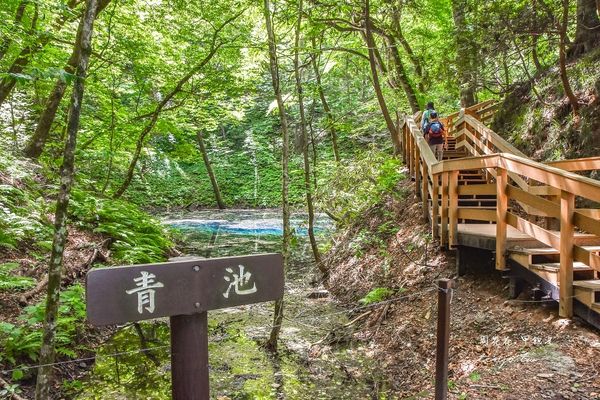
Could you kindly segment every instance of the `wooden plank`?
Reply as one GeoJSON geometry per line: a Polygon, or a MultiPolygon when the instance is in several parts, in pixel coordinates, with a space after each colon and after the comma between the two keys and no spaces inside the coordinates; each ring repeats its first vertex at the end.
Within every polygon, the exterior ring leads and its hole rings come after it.
{"type": "Polygon", "coordinates": [[[507,193],[510,198],[516,200],[521,203],[523,203],[536,209],[542,211],[541,215],[558,218],[560,214],[560,206],[553,202],[531,194],[521,189],[514,186],[507,186],[507,193]]]}
{"type": "Polygon", "coordinates": [[[496,184],[482,184],[480,185],[464,185],[458,187],[458,195],[496,195],[496,184]]]}
{"type": "Polygon", "coordinates": [[[497,217],[496,210],[494,209],[487,209],[464,207],[459,207],[457,215],[458,219],[469,220],[477,220],[482,221],[495,222],[497,217]]]}
{"type": "Polygon", "coordinates": [[[439,209],[439,183],[440,175],[434,175],[432,182],[432,211],[431,226],[433,238],[437,239],[440,236],[438,223],[439,209]]]}
{"type": "Polygon", "coordinates": [[[428,197],[429,193],[428,188],[428,168],[425,162],[423,164],[422,184],[421,186],[422,208],[424,221],[427,222],[429,215],[428,197]]]}
{"type": "Polygon", "coordinates": [[[452,248],[457,245],[457,228],[458,220],[457,216],[458,202],[458,181],[459,171],[452,171],[449,176],[449,243],[449,247],[452,248]]]}
{"type": "Polygon", "coordinates": [[[574,243],[573,239],[574,235],[573,215],[575,207],[575,196],[571,193],[564,191],[561,193],[560,220],[560,264],[559,279],[560,283],[559,294],[559,315],[564,318],[571,318],[573,315],[573,303],[572,299],[573,293],[573,251],[574,243]]]}
{"type": "Polygon", "coordinates": [[[556,249],[560,249],[560,239],[559,235],[544,229],[516,215],[509,212],[507,215],[507,223],[521,232],[526,234],[544,244],[552,247],[556,249]]]}
{"type": "Polygon", "coordinates": [[[548,185],[570,192],[594,201],[600,202],[600,182],[571,172],[561,170],[557,168],[548,166],[531,160],[509,154],[503,154],[498,156],[499,166],[506,169],[548,185]]]}
{"type": "Polygon", "coordinates": [[[562,169],[568,171],[579,171],[600,170],[600,156],[594,156],[596,157],[591,157],[574,159],[544,162],[544,164],[554,167],[562,169]]]}
{"type": "Polygon", "coordinates": [[[507,171],[503,169],[497,170],[496,185],[497,198],[496,221],[496,270],[504,270],[506,267],[506,252],[507,246],[506,242],[507,236],[507,224],[508,202],[508,198],[506,194],[507,182],[507,171]]]}
{"type": "Polygon", "coordinates": [[[441,207],[441,217],[440,242],[443,247],[447,244],[448,234],[448,193],[449,173],[443,173],[442,175],[441,192],[442,196],[441,207]]]}

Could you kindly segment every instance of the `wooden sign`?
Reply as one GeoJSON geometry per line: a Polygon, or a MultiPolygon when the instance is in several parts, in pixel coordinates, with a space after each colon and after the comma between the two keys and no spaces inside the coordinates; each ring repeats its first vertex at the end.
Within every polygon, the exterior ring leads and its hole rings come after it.
{"type": "Polygon", "coordinates": [[[86,284],[86,300],[88,321],[94,325],[103,325],[116,324],[176,315],[188,315],[204,311],[278,299],[282,297],[284,280],[282,256],[277,254],[205,259],[96,269],[88,272],[86,284]]]}

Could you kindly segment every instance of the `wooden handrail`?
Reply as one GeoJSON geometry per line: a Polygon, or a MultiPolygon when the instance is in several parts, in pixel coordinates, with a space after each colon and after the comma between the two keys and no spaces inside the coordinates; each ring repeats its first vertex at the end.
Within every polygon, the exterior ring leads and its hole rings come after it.
{"type": "Polygon", "coordinates": [[[570,171],[581,171],[600,170],[600,156],[595,156],[597,157],[592,157],[573,159],[554,161],[544,162],[544,164],[555,167],[565,170],[570,171]]]}

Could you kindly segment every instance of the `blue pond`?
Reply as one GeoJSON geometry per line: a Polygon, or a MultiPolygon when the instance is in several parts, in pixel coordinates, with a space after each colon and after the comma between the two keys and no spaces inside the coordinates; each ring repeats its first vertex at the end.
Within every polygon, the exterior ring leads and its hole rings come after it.
{"type": "MultiPolygon", "coordinates": [[[[171,214],[163,220],[164,224],[176,229],[183,237],[183,250],[191,254],[214,257],[254,253],[276,251],[280,250],[283,229],[281,212],[277,210],[226,210],[222,211],[204,210],[175,215],[171,214]]],[[[304,243],[303,237],[307,236],[307,215],[300,213],[293,213],[290,222],[294,235],[304,243]]],[[[332,221],[325,215],[319,215],[316,220],[315,231],[317,235],[326,235],[331,233],[334,229],[332,221]]]]}

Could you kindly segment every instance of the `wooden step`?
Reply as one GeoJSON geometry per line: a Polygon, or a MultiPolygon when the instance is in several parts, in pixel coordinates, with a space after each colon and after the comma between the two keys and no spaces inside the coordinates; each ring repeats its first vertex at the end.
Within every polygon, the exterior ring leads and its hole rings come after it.
{"type": "Polygon", "coordinates": [[[578,280],[573,282],[574,296],[580,301],[588,306],[593,308],[593,304],[600,304],[600,280],[596,279],[591,280],[578,280]]]}
{"type": "Polygon", "coordinates": [[[600,314],[600,302],[594,303],[592,303],[591,308],[597,312],[599,312],[600,314]]]}
{"type": "MultiPolygon", "coordinates": [[[[530,269],[534,269],[552,272],[558,272],[560,269],[560,263],[540,263],[536,264],[529,264],[530,269]]],[[[585,264],[580,262],[573,262],[573,271],[593,271],[593,269],[585,264]]]]}
{"type": "MultiPolygon", "coordinates": [[[[545,248],[518,248],[510,249],[511,252],[522,254],[535,255],[559,255],[560,253],[559,251],[550,247],[545,248]]],[[[600,246],[581,246],[585,249],[592,252],[600,252],[600,246]]]]}

